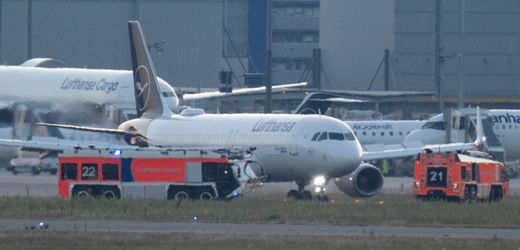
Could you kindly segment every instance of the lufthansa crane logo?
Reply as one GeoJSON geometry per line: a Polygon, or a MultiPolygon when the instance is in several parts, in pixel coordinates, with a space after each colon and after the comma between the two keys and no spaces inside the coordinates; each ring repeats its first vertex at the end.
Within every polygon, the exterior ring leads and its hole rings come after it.
{"type": "Polygon", "coordinates": [[[139,65],[136,70],[136,75],[134,76],[136,80],[136,89],[138,93],[137,94],[137,107],[139,110],[141,112],[145,110],[148,104],[150,96],[150,86],[151,80],[149,72],[147,68],[143,65],[139,65]]]}

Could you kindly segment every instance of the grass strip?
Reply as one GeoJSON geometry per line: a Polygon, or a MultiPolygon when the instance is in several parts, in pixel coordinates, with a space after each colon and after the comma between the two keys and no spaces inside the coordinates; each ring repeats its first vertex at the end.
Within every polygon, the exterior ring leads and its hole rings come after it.
{"type": "Polygon", "coordinates": [[[378,237],[369,236],[359,237],[326,237],[322,236],[310,237],[306,236],[244,235],[227,235],[171,234],[149,233],[101,233],[37,231],[9,231],[0,233],[0,249],[7,249],[144,249],[213,249],[217,250],[248,249],[295,249],[299,250],[314,249],[408,249],[518,249],[520,241],[516,240],[505,240],[445,239],[378,237]]]}
{"type": "Polygon", "coordinates": [[[192,221],[195,216],[201,222],[300,224],[374,225],[413,226],[451,226],[474,227],[493,227],[516,228],[520,227],[520,197],[511,197],[503,201],[495,203],[475,203],[471,204],[439,202],[424,202],[405,195],[383,195],[375,198],[357,201],[346,198],[339,199],[332,203],[326,203],[315,201],[284,201],[280,199],[267,197],[255,198],[245,197],[230,201],[187,201],[145,200],[123,200],[115,201],[109,200],[81,199],[65,200],[58,198],[0,197],[0,217],[7,218],[24,218],[47,219],[55,218],[74,219],[120,219],[186,222],[192,221]]]}

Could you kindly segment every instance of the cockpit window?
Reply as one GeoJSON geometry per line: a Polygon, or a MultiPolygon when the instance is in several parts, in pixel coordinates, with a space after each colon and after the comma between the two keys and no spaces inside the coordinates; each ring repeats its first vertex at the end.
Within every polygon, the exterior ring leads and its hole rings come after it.
{"type": "Polygon", "coordinates": [[[318,138],[320,134],[320,132],[316,132],[313,136],[311,140],[312,141],[316,141],[317,137],[318,138]]]}
{"type": "Polygon", "coordinates": [[[318,140],[319,141],[327,140],[327,135],[328,133],[327,132],[323,132],[322,134],[321,132],[321,135],[318,140]]]}
{"type": "Polygon", "coordinates": [[[436,122],[428,122],[424,124],[422,128],[425,129],[430,129],[441,130],[445,130],[444,122],[443,121],[440,121],[436,122]]]}
{"type": "Polygon", "coordinates": [[[329,138],[332,140],[336,140],[343,141],[345,139],[343,134],[341,133],[337,133],[329,132],[329,138]]]}
{"type": "Polygon", "coordinates": [[[351,133],[345,133],[344,135],[346,139],[346,140],[353,141],[355,140],[355,138],[353,134],[351,133]]]}

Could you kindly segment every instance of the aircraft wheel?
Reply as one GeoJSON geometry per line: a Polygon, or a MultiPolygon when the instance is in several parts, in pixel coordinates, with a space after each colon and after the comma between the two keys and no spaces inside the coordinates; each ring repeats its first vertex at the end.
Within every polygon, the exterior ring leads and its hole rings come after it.
{"type": "Polygon", "coordinates": [[[301,195],[298,191],[294,190],[290,190],[287,195],[287,198],[290,199],[299,200],[301,199],[301,195]]]}
{"type": "Polygon", "coordinates": [[[312,200],[312,195],[310,191],[304,190],[306,191],[301,192],[301,199],[304,200],[312,200]]]}
{"type": "Polygon", "coordinates": [[[9,171],[14,175],[16,175],[19,173],[15,170],[17,169],[13,166],[10,166],[6,169],[9,171]]]}
{"type": "Polygon", "coordinates": [[[329,197],[326,195],[320,195],[315,198],[319,201],[326,202],[327,202],[329,201],[329,197]]]}

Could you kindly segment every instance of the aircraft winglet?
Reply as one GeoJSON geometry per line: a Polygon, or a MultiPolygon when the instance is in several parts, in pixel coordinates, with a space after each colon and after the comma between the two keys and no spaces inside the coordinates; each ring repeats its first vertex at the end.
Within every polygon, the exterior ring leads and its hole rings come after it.
{"type": "Polygon", "coordinates": [[[486,137],[484,136],[483,129],[482,121],[480,111],[480,109],[477,105],[476,112],[476,138],[474,142],[475,146],[480,149],[482,145],[486,140],[486,137]]]}

